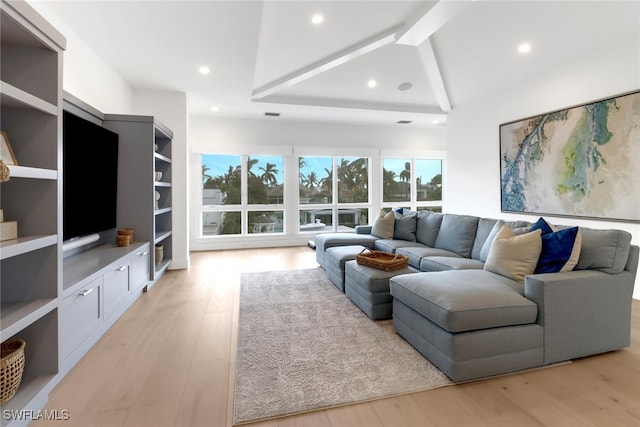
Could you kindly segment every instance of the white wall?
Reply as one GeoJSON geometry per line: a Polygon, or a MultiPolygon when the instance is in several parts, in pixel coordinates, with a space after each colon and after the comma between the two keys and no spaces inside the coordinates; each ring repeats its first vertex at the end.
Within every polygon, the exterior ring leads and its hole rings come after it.
{"type": "Polygon", "coordinates": [[[150,115],[166,126],[170,128],[173,133],[172,148],[172,227],[172,261],[169,269],[181,269],[189,267],[189,245],[188,241],[189,231],[188,221],[187,172],[188,161],[187,154],[188,130],[187,97],[185,92],[162,91],[134,90],[134,114],[145,115],[150,115]]]}
{"type": "Polygon", "coordinates": [[[89,105],[104,113],[130,114],[133,106],[133,90],[117,73],[63,22],[49,9],[45,2],[37,1],[32,1],[28,3],[45,18],[52,25],[67,38],[67,47],[64,53],[63,72],[63,89],[89,105]]]}
{"type": "MultiPolygon", "coordinates": [[[[471,214],[490,217],[536,220],[538,215],[525,215],[505,214],[500,212],[499,129],[500,124],[639,89],[640,85],[640,40],[626,40],[599,51],[587,57],[495,93],[454,107],[448,118],[447,145],[447,162],[445,208],[447,212],[471,214]]],[[[633,235],[632,243],[640,245],[640,224],[633,223],[555,218],[551,221],[558,224],[573,224],[596,228],[616,228],[626,230],[633,235]]],[[[640,299],[640,276],[636,281],[634,298],[640,299]]]]}

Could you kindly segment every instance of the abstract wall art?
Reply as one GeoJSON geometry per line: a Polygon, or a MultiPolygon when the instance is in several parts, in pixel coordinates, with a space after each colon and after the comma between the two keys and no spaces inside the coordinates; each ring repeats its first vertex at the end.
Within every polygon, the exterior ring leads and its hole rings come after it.
{"type": "Polygon", "coordinates": [[[640,91],[637,91],[500,125],[500,148],[501,212],[515,212],[636,222],[640,222],[640,91]]]}

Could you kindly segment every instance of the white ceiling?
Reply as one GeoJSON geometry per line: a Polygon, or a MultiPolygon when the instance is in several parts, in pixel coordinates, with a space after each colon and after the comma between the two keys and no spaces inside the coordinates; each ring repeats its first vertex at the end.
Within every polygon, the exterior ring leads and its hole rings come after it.
{"type": "Polygon", "coordinates": [[[640,1],[454,1],[311,0],[261,1],[250,0],[148,1],[83,1],[47,0],[47,6],[134,88],[182,91],[188,94],[190,114],[226,117],[264,117],[265,112],[280,112],[281,119],[392,123],[401,120],[411,120],[414,126],[434,126],[433,121],[446,122],[447,103],[452,107],[494,90],[542,72],[619,40],[632,37],[640,41],[640,1]],[[396,40],[409,29],[430,39],[415,46],[400,44],[396,40]],[[524,41],[531,43],[532,49],[527,56],[517,53],[517,46],[524,41]],[[320,25],[311,25],[311,16],[320,12],[326,20],[320,25]],[[201,76],[197,70],[203,64],[212,69],[211,75],[201,76]],[[400,91],[397,86],[406,82],[413,84],[410,90],[400,91]],[[373,89],[366,86],[371,78],[379,84],[373,89]],[[220,109],[214,113],[209,109],[214,105],[220,109]]]}

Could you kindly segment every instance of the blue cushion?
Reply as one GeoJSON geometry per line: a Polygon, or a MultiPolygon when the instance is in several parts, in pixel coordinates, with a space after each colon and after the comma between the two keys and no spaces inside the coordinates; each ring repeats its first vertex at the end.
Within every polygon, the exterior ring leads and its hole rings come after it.
{"type": "Polygon", "coordinates": [[[542,250],[534,273],[551,273],[563,271],[569,271],[573,269],[577,263],[581,243],[579,238],[579,227],[574,227],[566,228],[555,231],[542,217],[531,227],[531,231],[539,229],[542,231],[542,250]]]}

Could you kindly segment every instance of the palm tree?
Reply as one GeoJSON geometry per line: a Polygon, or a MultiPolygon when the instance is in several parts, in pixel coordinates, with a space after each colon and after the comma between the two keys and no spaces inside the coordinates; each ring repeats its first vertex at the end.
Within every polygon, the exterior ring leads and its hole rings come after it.
{"type": "Polygon", "coordinates": [[[312,188],[318,187],[319,183],[318,178],[316,173],[314,172],[316,171],[312,171],[306,177],[306,183],[307,187],[312,188]]]}
{"type": "Polygon", "coordinates": [[[305,184],[305,183],[306,178],[302,171],[308,164],[307,163],[303,156],[299,157],[299,179],[301,184],[305,184]]]}
{"type": "MultiPolygon", "coordinates": [[[[410,171],[411,163],[409,162],[405,162],[405,170],[401,171],[399,176],[402,181],[406,183],[410,182],[411,175],[410,171]]],[[[408,192],[409,186],[405,186],[405,195],[409,195],[407,194],[408,192]]]]}
{"type": "Polygon", "coordinates": [[[396,188],[397,184],[395,180],[396,174],[394,171],[383,168],[383,201],[392,201],[392,195],[396,188]]]}
{"type": "MultiPolygon", "coordinates": [[[[256,175],[250,170],[260,161],[257,159],[251,159],[251,157],[249,155],[247,158],[247,170],[248,176],[252,176],[255,177],[256,175]]],[[[240,166],[236,167],[239,168],[240,166]]]]}
{"type": "Polygon", "coordinates": [[[207,173],[210,169],[209,167],[203,164],[202,167],[202,172],[203,184],[213,179],[213,177],[207,173]]]}
{"type": "Polygon", "coordinates": [[[263,183],[270,187],[277,184],[277,175],[279,171],[276,167],[276,164],[272,164],[267,161],[266,168],[260,167],[258,168],[263,172],[260,177],[263,183]]]}
{"type": "Polygon", "coordinates": [[[327,176],[321,180],[319,184],[325,189],[330,190],[331,190],[332,186],[333,176],[333,171],[328,169],[329,168],[324,168],[324,169],[327,174],[327,176]]]}

